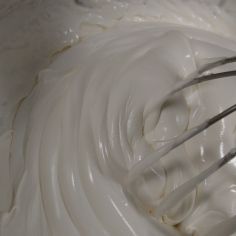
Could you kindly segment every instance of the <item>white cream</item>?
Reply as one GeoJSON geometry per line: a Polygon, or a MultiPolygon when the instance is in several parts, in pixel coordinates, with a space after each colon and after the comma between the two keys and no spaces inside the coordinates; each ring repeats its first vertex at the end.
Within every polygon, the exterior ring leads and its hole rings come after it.
{"type": "MultiPolygon", "coordinates": [[[[14,188],[14,198],[11,210],[2,214],[0,236],[65,235],[80,235],[84,236],[97,235],[168,235],[189,234],[203,235],[216,224],[236,214],[235,201],[235,161],[204,182],[180,207],[175,209],[164,217],[164,223],[151,221],[152,209],[159,203],[165,194],[204,169],[215,160],[223,156],[235,143],[235,115],[230,116],[168,155],[155,169],[152,179],[140,179],[136,193],[145,209],[141,210],[124,191],[124,181],[130,168],[162,145],[161,140],[167,140],[182,133],[187,127],[191,127],[216,114],[236,102],[235,87],[235,78],[218,80],[196,86],[175,97],[173,103],[163,109],[159,120],[157,119],[158,111],[151,109],[177,82],[185,78],[210,58],[236,55],[236,42],[196,28],[204,28],[207,23],[199,27],[197,19],[194,28],[158,23],[150,23],[149,14],[145,13],[147,17],[142,24],[124,22],[107,32],[84,40],[57,58],[48,68],[39,73],[38,82],[30,96],[22,103],[14,122],[14,134],[11,152],[12,179],[14,188]],[[170,226],[179,223],[178,231],[170,226]]],[[[219,33],[223,28],[228,35],[234,35],[223,20],[221,28],[214,24],[210,30],[219,33]]],[[[236,65],[230,65],[223,68],[231,69],[236,65]]],[[[187,17],[182,16],[185,22],[189,22],[187,17]]],[[[170,15],[172,11],[168,8],[170,15]]]]}

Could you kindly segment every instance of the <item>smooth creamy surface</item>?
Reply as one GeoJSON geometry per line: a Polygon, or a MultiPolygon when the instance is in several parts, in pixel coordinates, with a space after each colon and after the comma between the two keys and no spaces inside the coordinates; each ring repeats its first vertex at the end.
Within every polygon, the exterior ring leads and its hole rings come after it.
{"type": "MultiPolygon", "coordinates": [[[[198,20],[204,16],[187,17],[183,8],[174,9],[176,2],[167,2],[168,7],[163,4],[162,14],[166,19],[159,18],[151,19],[154,2],[150,1],[143,9],[141,2],[135,9],[143,14],[139,20],[126,12],[118,25],[115,13],[119,3],[131,11],[124,2],[118,1],[111,5],[105,2],[90,1],[85,11],[94,13],[88,16],[90,24],[81,25],[82,38],[79,43],[59,56],[45,69],[39,72],[37,82],[32,91],[19,105],[11,129],[6,129],[0,137],[1,165],[5,167],[0,174],[0,184],[1,188],[0,205],[1,219],[0,236],[24,236],[79,235],[83,236],[100,235],[108,236],[133,235],[147,236],[156,235],[204,235],[218,223],[236,215],[236,183],[235,160],[205,181],[179,204],[161,219],[152,219],[153,211],[165,196],[187,180],[199,173],[225,154],[235,143],[235,135],[236,115],[231,115],[186,143],[169,154],[160,162],[136,181],[131,194],[127,192],[125,181],[129,170],[138,162],[162,146],[167,141],[216,114],[235,103],[236,99],[235,89],[236,83],[235,78],[220,79],[192,87],[174,96],[161,109],[157,105],[164,95],[180,81],[185,79],[201,66],[215,58],[236,55],[235,31],[231,26],[233,20],[221,15],[198,20]],[[95,30],[89,27],[97,27],[90,17],[96,17],[104,14],[103,22],[104,32],[94,35],[95,30]],[[110,6],[114,7],[113,24],[108,26],[107,15],[110,6]],[[90,6],[97,6],[92,11],[90,6]],[[180,25],[169,24],[174,22],[180,25]],[[225,32],[223,36],[217,35],[225,32]]],[[[214,71],[232,70],[236,64],[230,64],[214,71]]],[[[199,13],[204,9],[199,2],[199,13]]],[[[208,13],[213,9],[209,6],[208,13]]]]}

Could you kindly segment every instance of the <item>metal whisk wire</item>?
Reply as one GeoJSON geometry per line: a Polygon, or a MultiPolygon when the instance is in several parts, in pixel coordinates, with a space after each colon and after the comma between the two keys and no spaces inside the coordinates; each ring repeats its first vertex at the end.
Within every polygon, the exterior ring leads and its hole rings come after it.
{"type": "MultiPolygon", "coordinates": [[[[129,172],[126,180],[127,188],[134,182],[137,177],[150,168],[157,162],[167,154],[174,149],[193,137],[225,117],[236,111],[236,103],[230,107],[199,125],[188,130],[176,138],[175,138],[153,153],[137,163],[129,172]]],[[[236,155],[236,147],[234,147],[222,158],[213,163],[210,167],[180,186],[176,189],[167,195],[157,207],[153,217],[158,218],[162,216],[167,212],[189,193],[193,191],[199,184],[234,158],[236,155]]],[[[177,84],[175,88],[163,97],[160,103],[164,103],[169,97],[182,90],[193,85],[212,80],[229,77],[236,76],[236,70],[222,72],[202,75],[205,72],[220,66],[231,63],[236,62],[236,57],[223,58],[207,64],[203,66],[189,78],[177,84]]],[[[229,235],[236,231],[236,216],[233,217],[218,225],[208,232],[207,235],[211,235],[224,236],[229,235]]]]}

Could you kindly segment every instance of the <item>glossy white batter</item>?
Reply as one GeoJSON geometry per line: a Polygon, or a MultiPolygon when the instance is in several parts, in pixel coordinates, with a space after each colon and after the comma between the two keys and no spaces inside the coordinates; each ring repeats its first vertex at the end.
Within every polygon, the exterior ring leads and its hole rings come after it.
{"type": "MultiPolygon", "coordinates": [[[[160,147],[168,140],[179,135],[187,129],[216,114],[235,103],[235,78],[231,78],[208,82],[191,88],[175,96],[160,110],[155,105],[177,82],[186,78],[203,64],[209,62],[213,58],[236,55],[236,44],[233,38],[234,32],[226,20],[215,18],[221,25],[215,24],[213,18],[200,20],[201,14],[190,24],[182,9],[165,8],[163,4],[162,14],[175,21],[178,14],[179,23],[186,22],[185,26],[167,24],[155,18],[156,23],[150,21],[151,13],[146,13],[139,24],[125,20],[103,33],[84,38],[76,45],[56,58],[48,68],[38,73],[37,83],[32,92],[20,105],[13,123],[13,129],[1,136],[1,165],[6,166],[5,172],[1,172],[4,190],[0,198],[1,224],[0,236],[52,236],[76,235],[87,236],[96,235],[103,236],[138,235],[142,236],[167,235],[204,235],[216,224],[236,214],[236,203],[235,162],[231,163],[208,179],[196,190],[160,220],[153,220],[151,216],[156,205],[175,188],[206,168],[215,160],[222,157],[235,143],[235,115],[231,115],[169,154],[148,173],[137,180],[133,195],[138,198],[137,202],[126,192],[125,180],[130,169],[136,163],[160,147]],[[231,39],[198,29],[208,29],[217,33],[224,31],[231,39]]],[[[234,68],[234,64],[223,67],[227,70],[234,68]]],[[[153,2],[145,7],[151,12],[153,2]]],[[[87,24],[83,32],[88,32],[87,24]]]]}

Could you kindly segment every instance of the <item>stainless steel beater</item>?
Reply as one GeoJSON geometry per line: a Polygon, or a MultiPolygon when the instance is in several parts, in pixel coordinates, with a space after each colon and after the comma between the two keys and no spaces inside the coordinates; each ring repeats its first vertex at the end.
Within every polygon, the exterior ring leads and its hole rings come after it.
{"type": "MultiPolygon", "coordinates": [[[[177,147],[201,132],[214,124],[218,121],[236,111],[236,103],[230,107],[199,125],[188,130],[179,136],[170,141],[158,150],[137,163],[129,172],[126,180],[127,188],[136,180],[136,178],[150,168],[168,153],[177,147]]],[[[222,158],[213,163],[212,165],[201,173],[180,186],[166,196],[157,207],[154,213],[154,218],[160,218],[169,210],[174,206],[189,193],[195,189],[199,184],[230,161],[236,156],[236,147],[234,147],[222,158]]],[[[193,85],[212,80],[229,77],[236,76],[236,70],[214,73],[203,75],[203,73],[220,66],[230,63],[236,62],[236,56],[232,57],[226,58],[216,60],[201,67],[196,73],[192,74],[189,78],[178,83],[174,89],[163,97],[159,104],[163,104],[169,97],[182,90],[193,85]]],[[[235,216],[217,225],[204,236],[226,236],[236,232],[236,216],[235,216]]]]}

